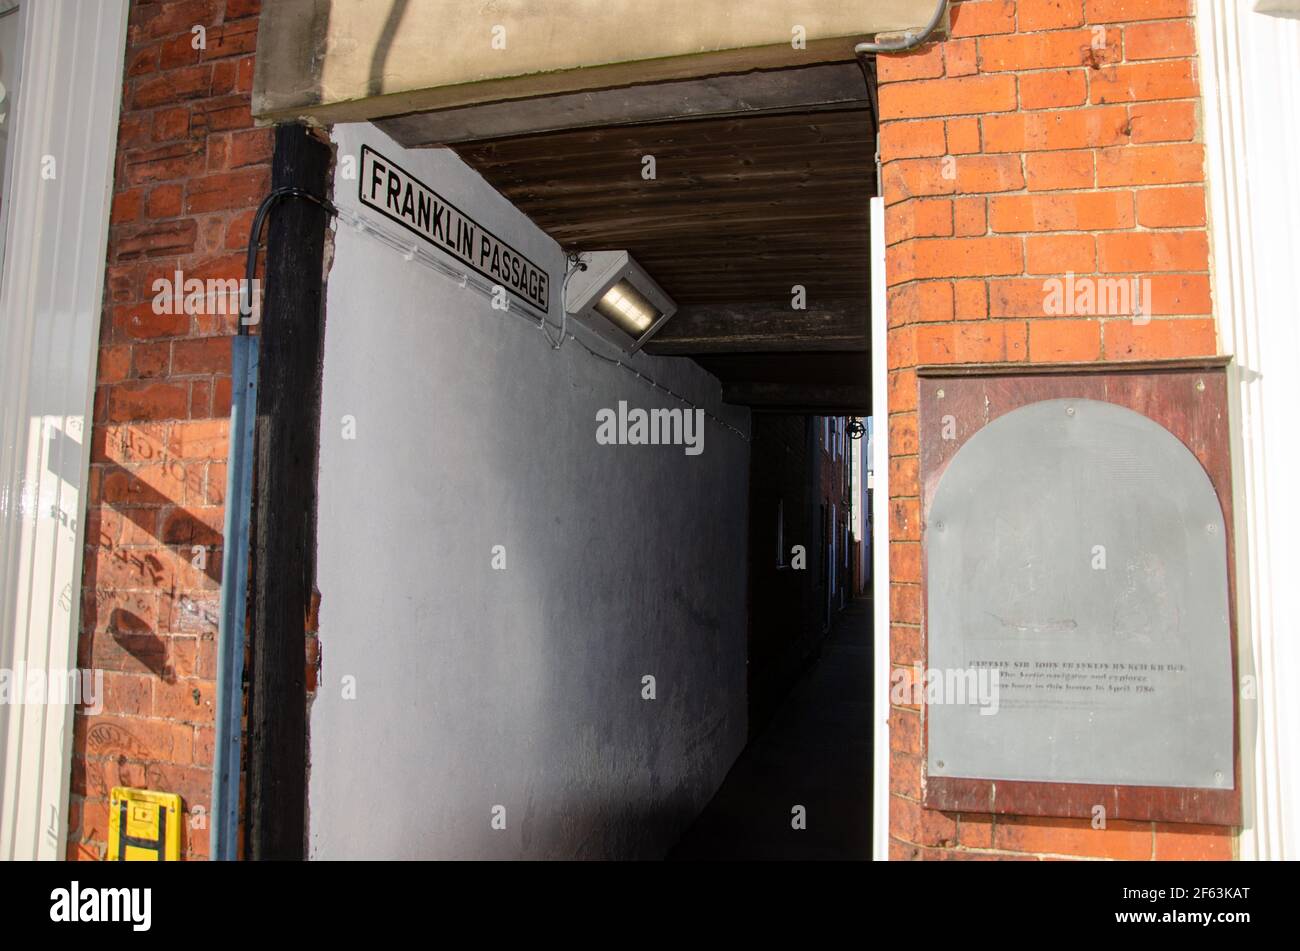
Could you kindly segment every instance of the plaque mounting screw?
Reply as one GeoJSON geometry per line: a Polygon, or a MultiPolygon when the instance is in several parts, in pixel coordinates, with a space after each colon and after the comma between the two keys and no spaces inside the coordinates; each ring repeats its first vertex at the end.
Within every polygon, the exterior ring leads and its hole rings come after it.
{"type": "Polygon", "coordinates": [[[1215,770],[1214,777],[1216,783],[1221,783],[1223,780],[1223,775],[1222,771],[1215,770]]]}
{"type": "Polygon", "coordinates": [[[1071,417],[1075,415],[1075,408],[1071,406],[1066,408],[1066,414],[1071,417]]]}
{"type": "Polygon", "coordinates": [[[1209,534],[1216,534],[1217,528],[1215,524],[1211,523],[1206,525],[1206,529],[1209,534]]]}
{"type": "Polygon", "coordinates": [[[1195,389],[1199,392],[1203,392],[1205,389],[1205,383],[1203,379],[1198,379],[1195,385],[1195,389]]]}
{"type": "Polygon", "coordinates": [[[938,760],[936,763],[936,767],[939,769],[943,769],[945,765],[944,761],[938,760]]]}
{"type": "Polygon", "coordinates": [[[937,531],[943,531],[945,527],[944,521],[938,521],[935,526],[937,531]]]}
{"type": "Polygon", "coordinates": [[[938,399],[943,399],[945,396],[945,392],[943,389],[939,389],[936,395],[938,399]]]}

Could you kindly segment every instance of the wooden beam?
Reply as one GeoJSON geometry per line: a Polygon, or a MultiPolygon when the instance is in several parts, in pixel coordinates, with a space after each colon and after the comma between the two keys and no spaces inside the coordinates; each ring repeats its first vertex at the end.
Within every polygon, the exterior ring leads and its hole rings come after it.
{"type": "MultiPolygon", "coordinates": [[[[527,136],[458,145],[455,150],[482,172],[517,171],[522,179],[537,180],[532,170],[539,164],[553,166],[546,171],[566,171],[581,176],[584,165],[603,162],[619,153],[654,154],[665,172],[670,164],[694,157],[726,156],[743,159],[758,151],[786,155],[799,155],[803,146],[816,150],[802,155],[815,160],[823,149],[855,143],[874,143],[875,134],[868,106],[858,105],[805,116],[797,113],[714,118],[693,122],[669,122],[560,131],[540,136],[527,136]]],[[[640,177],[639,165],[633,168],[632,177],[640,177]]]]}
{"type": "Polygon", "coordinates": [[[646,345],[647,352],[663,355],[678,355],[770,351],[860,351],[868,348],[870,332],[867,306],[865,300],[841,300],[802,310],[762,304],[718,305],[684,305],[646,345]]]}
{"type": "Polygon", "coordinates": [[[723,398],[725,402],[750,406],[754,411],[767,412],[869,415],[871,410],[870,384],[778,383],[723,383],[723,398]]]}
{"type": "Polygon", "coordinates": [[[405,147],[427,147],[580,128],[633,125],[672,120],[729,117],[788,111],[809,112],[868,103],[868,91],[857,63],[832,63],[800,68],[765,70],[664,83],[644,84],[519,100],[487,103],[392,117],[375,121],[380,128],[405,147]]]}
{"type": "Polygon", "coordinates": [[[723,383],[732,382],[862,384],[870,379],[870,351],[768,351],[693,355],[693,360],[723,383]]]}
{"type": "MultiPolygon", "coordinates": [[[[248,846],[251,859],[304,859],[306,768],[305,624],[314,591],[316,539],[316,471],[321,392],[320,377],[323,337],[323,259],[328,216],[321,207],[304,199],[283,199],[270,218],[260,352],[255,527],[253,542],[254,578],[248,756],[248,846]]],[[[294,186],[325,197],[332,151],[300,124],[277,127],[272,172],[272,188],[294,186]]]]}

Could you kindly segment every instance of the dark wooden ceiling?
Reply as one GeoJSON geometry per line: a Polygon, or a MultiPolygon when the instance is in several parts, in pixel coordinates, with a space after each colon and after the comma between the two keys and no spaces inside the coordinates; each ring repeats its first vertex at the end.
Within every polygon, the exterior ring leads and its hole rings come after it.
{"type": "MultiPolygon", "coordinates": [[[[875,193],[874,126],[864,80],[842,64],[812,79],[835,93],[824,101],[754,113],[743,100],[732,100],[738,114],[702,117],[682,108],[683,116],[454,142],[451,147],[486,180],[568,250],[627,249],[677,302],[681,310],[646,348],[651,352],[691,356],[720,378],[729,397],[760,410],[861,413],[869,411],[869,197],[875,193]],[[805,287],[807,311],[791,310],[793,286],[805,287]],[[654,158],[654,178],[643,176],[646,157],[654,158]]],[[[435,144],[437,123],[449,128],[447,118],[411,116],[392,120],[387,128],[410,143],[435,144]]],[[[774,96],[791,87],[789,76],[763,80],[774,96]]],[[[664,95],[660,89],[648,107],[663,111],[664,95]]],[[[466,116],[456,115],[457,128],[467,125],[466,116]]]]}
{"type": "Polygon", "coordinates": [[[680,304],[756,302],[788,305],[793,284],[807,286],[810,301],[867,297],[868,202],[874,183],[874,138],[868,109],[806,114],[678,121],[639,126],[551,133],[456,146],[460,156],[563,246],[591,250],[626,248],[680,304]],[[653,156],[656,178],[642,178],[643,158],[653,156]]]}

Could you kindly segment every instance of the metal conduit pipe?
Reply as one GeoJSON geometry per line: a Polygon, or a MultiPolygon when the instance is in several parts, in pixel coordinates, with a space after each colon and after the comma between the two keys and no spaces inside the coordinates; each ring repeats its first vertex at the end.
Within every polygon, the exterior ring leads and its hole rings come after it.
{"type": "Polygon", "coordinates": [[[882,42],[861,42],[854,47],[855,55],[864,75],[877,135],[877,146],[875,155],[877,195],[883,194],[882,171],[878,139],[880,123],[877,79],[874,55],[881,53],[895,53],[910,50],[925,42],[937,27],[947,10],[948,0],[939,0],[931,19],[920,33],[908,31],[898,38],[882,42]]]}
{"type": "Polygon", "coordinates": [[[870,54],[899,52],[912,49],[926,41],[939,24],[947,8],[947,0],[939,0],[936,10],[926,27],[919,33],[908,31],[897,39],[881,42],[864,42],[856,45],[854,51],[858,58],[870,54]]]}

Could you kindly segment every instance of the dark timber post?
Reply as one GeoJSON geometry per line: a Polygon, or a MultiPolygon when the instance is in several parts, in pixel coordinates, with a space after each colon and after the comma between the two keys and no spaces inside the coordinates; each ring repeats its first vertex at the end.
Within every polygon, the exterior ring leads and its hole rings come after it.
{"type": "MultiPolygon", "coordinates": [[[[306,733],[305,624],[314,586],[317,460],[321,394],[320,374],[323,338],[323,257],[328,215],[317,203],[290,198],[277,204],[269,222],[260,354],[255,523],[253,542],[254,578],[248,768],[248,853],[252,859],[303,859],[305,851],[306,733]]],[[[326,197],[332,153],[303,126],[290,124],[277,127],[271,187],[295,187],[326,197]]]]}

